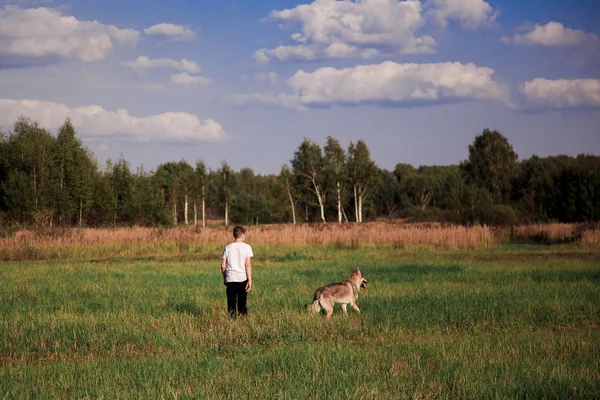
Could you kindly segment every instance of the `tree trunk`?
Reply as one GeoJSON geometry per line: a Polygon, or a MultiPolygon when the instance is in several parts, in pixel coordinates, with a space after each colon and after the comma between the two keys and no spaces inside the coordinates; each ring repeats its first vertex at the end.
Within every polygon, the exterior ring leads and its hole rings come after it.
{"type": "Polygon", "coordinates": [[[338,223],[342,224],[342,216],[341,197],[341,186],[340,182],[337,182],[336,185],[337,200],[338,218],[338,223]]]}
{"type": "Polygon", "coordinates": [[[363,222],[362,213],[363,199],[363,195],[361,192],[358,197],[358,206],[359,218],[359,222],[361,223],[363,222]]]}
{"type": "Polygon", "coordinates": [[[228,226],[228,199],[229,198],[225,197],[225,226],[228,226]]]}
{"type": "Polygon", "coordinates": [[[193,206],[194,210],[194,226],[197,226],[197,200],[198,199],[194,198],[193,206]]]}
{"type": "Polygon", "coordinates": [[[33,163],[33,183],[35,202],[35,208],[37,211],[38,207],[38,203],[37,188],[37,182],[36,165],[36,161],[34,158],[33,163]]]}
{"type": "Polygon", "coordinates": [[[289,198],[291,206],[293,220],[293,224],[296,225],[295,204],[294,206],[293,196],[292,198],[290,187],[289,180],[286,176],[286,181],[287,191],[289,198]]]}
{"type": "Polygon", "coordinates": [[[187,226],[189,221],[188,218],[188,210],[189,206],[188,199],[188,195],[189,194],[185,193],[184,198],[184,215],[185,225],[187,226]]]}
{"type": "Polygon", "coordinates": [[[324,203],[322,194],[319,187],[316,183],[315,179],[313,177],[312,179],[313,187],[319,203],[320,208],[320,212],[321,218],[323,223],[327,223],[324,215],[324,203]]]}
{"type": "Polygon", "coordinates": [[[355,214],[355,219],[357,223],[360,222],[359,217],[358,197],[357,192],[357,188],[356,183],[353,187],[354,196],[355,214]]]}
{"type": "Polygon", "coordinates": [[[326,222],[324,214],[324,204],[322,196],[319,190],[317,188],[317,196],[319,203],[320,208],[320,212],[321,218],[323,223],[327,223],[326,222]]]}
{"type": "Polygon", "coordinates": [[[176,199],[173,203],[173,218],[174,224],[176,227],[178,223],[177,212],[177,204],[176,199]]]}
{"type": "Polygon", "coordinates": [[[205,227],[206,225],[205,212],[205,188],[203,184],[202,189],[202,227],[205,227]]]}

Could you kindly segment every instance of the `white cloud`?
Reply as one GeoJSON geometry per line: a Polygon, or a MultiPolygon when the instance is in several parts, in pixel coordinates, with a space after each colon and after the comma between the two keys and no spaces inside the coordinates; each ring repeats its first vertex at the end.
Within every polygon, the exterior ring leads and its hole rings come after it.
{"type": "Polygon", "coordinates": [[[295,94],[256,94],[235,96],[232,100],[238,104],[247,104],[256,103],[278,105],[290,108],[299,108],[306,106],[354,105],[367,104],[389,103],[399,106],[407,104],[427,104],[469,100],[496,100],[509,104],[509,92],[507,88],[493,79],[494,70],[472,64],[451,63],[423,64],[402,64],[389,61],[380,64],[362,65],[347,69],[321,68],[309,73],[299,70],[286,82],[295,94]]]}
{"type": "Polygon", "coordinates": [[[306,108],[301,102],[300,98],[296,95],[282,94],[284,93],[273,94],[253,93],[251,94],[238,94],[230,96],[225,100],[230,103],[241,107],[244,106],[252,106],[258,104],[280,107],[298,111],[303,110],[306,108]]]}
{"type": "Polygon", "coordinates": [[[45,57],[56,58],[76,59],[87,62],[105,59],[113,51],[113,40],[120,44],[135,45],[139,38],[139,32],[132,29],[120,29],[114,26],[107,26],[96,21],[80,21],[72,16],[64,16],[57,10],[47,8],[23,9],[16,6],[6,6],[0,9],[0,55],[7,61],[12,57],[41,58],[45,57]]]}
{"type": "Polygon", "coordinates": [[[366,58],[372,57],[383,50],[404,53],[430,53],[434,51],[436,41],[430,36],[420,36],[416,33],[424,24],[421,2],[417,0],[358,0],[354,1],[316,0],[312,3],[299,5],[295,8],[270,12],[270,19],[285,25],[299,25],[302,32],[295,32],[290,36],[295,45],[281,46],[274,49],[262,49],[253,54],[258,63],[265,63],[272,59],[282,61],[288,59],[298,59],[309,60],[325,58],[353,57],[366,58]]]}
{"type": "Polygon", "coordinates": [[[205,86],[212,82],[208,78],[200,76],[195,76],[189,75],[186,71],[181,73],[175,74],[171,76],[171,81],[176,84],[183,85],[196,85],[205,86]]]}
{"type": "Polygon", "coordinates": [[[291,45],[289,46],[280,46],[274,49],[261,49],[255,52],[254,57],[258,64],[267,64],[271,59],[275,59],[279,61],[290,60],[317,60],[317,53],[315,46],[299,45],[291,45]]]}
{"type": "Polygon", "coordinates": [[[139,31],[132,29],[120,29],[110,24],[107,29],[112,38],[116,40],[119,44],[130,46],[132,47],[136,45],[139,40],[140,35],[139,31]]]}
{"type": "Polygon", "coordinates": [[[75,127],[84,137],[93,138],[120,137],[127,139],[139,141],[206,141],[213,142],[225,140],[226,134],[222,126],[212,119],[201,120],[195,115],[182,112],[169,112],[143,117],[131,116],[127,110],[121,109],[114,111],[108,111],[98,105],[70,108],[66,105],[47,101],[0,99],[0,126],[10,127],[19,116],[23,115],[37,121],[42,126],[52,130],[58,129],[67,117],[71,118],[75,127]]]}
{"type": "Polygon", "coordinates": [[[139,56],[135,61],[123,62],[121,64],[137,71],[139,71],[157,68],[169,68],[193,73],[197,73],[201,71],[201,69],[196,62],[183,59],[179,61],[167,58],[153,59],[143,56],[139,56]]]}
{"type": "Polygon", "coordinates": [[[254,76],[255,80],[260,83],[267,83],[272,86],[277,86],[279,83],[279,78],[276,72],[270,72],[268,73],[259,73],[254,76]]]}
{"type": "Polygon", "coordinates": [[[381,64],[363,65],[345,69],[321,68],[311,73],[298,71],[287,82],[299,95],[303,104],[355,103],[376,101],[407,102],[440,101],[454,99],[475,99],[484,100],[491,99],[506,100],[508,96],[504,87],[493,80],[494,70],[477,66],[471,63],[403,64],[388,61],[381,64]]]}
{"type": "Polygon", "coordinates": [[[313,61],[318,59],[355,58],[369,59],[379,55],[380,51],[374,48],[370,48],[364,49],[341,42],[335,42],[325,47],[314,45],[300,45],[280,46],[274,49],[261,49],[255,52],[254,57],[258,64],[266,64],[272,59],[279,61],[293,60],[306,61],[313,61]]]}
{"type": "Polygon", "coordinates": [[[541,78],[537,78],[530,81],[525,82],[520,91],[524,97],[524,107],[536,109],[563,109],[583,107],[600,107],[600,79],[569,79],[550,80],[541,78]]]}
{"type": "Polygon", "coordinates": [[[191,41],[196,38],[196,34],[189,28],[179,25],[163,23],[160,23],[145,29],[144,31],[146,35],[151,35],[162,36],[167,38],[173,41],[191,41]]]}
{"type": "Polygon", "coordinates": [[[584,46],[588,45],[597,47],[600,46],[600,37],[594,34],[585,32],[581,30],[566,28],[563,24],[553,21],[543,25],[536,24],[535,27],[528,32],[523,34],[517,34],[511,38],[505,37],[501,38],[503,42],[526,46],[548,46],[565,47],[584,46]]]}
{"type": "Polygon", "coordinates": [[[444,27],[448,25],[448,20],[455,20],[460,22],[463,27],[474,28],[491,23],[495,20],[497,13],[490,4],[483,0],[430,0],[426,3],[432,7],[426,13],[435,20],[439,24],[444,27]]]}

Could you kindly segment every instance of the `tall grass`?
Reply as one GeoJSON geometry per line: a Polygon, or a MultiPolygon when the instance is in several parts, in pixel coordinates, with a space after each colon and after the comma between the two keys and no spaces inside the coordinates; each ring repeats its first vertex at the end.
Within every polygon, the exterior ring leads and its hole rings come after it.
{"type": "MultiPolygon", "coordinates": [[[[340,224],[261,225],[249,227],[248,241],[254,245],[275,248],[293,248],[310,246],[352,249],[374,246],[388,246],[398,249],[408,249],[414,247],[424,247],[446,249],[483,249],[498,248],[501,242],[508,241],[527,243],[562,244],[573,244],[588,248],[600,247],[600,228],[593,226],[570,224],[548,224],[517,226],[510,229],[491,229],[485,226],[446,226],[434,223],[416,224],[374,222],[361,224],[340,224]]],[[[10,236],[0,237],[0,260],[64,260],[68,259],[89,260],[100,260],[114,258],[172,257],[176,255],[200,258],[220,251],[220,247],[231,240],[231,227],[213,227],[206,228],[182,227],[165,229],[140,227],[105,229],[60,228],[41,231],[21,230],[10,236]]]]}
{"type": "Polygon", "coordinates": [[[600,230],[597,225],[593,224],[555,223],[547,224],[533,224],[513,227],[510,234],[510,240],[515,242],[530,243],[559,244],[578,243],[586,247],[600,246],[600,230]]]}
{"type": "Polygon", "coordinates": [[[477,255],[451,262],[433,252],[406,257],[394,248],[380,246],[355,250],[331,247],[299,248],[278,259],[256,260],[254,287],[249,296],[249,318],[234,320],[227,319],[224,288],[214,261],[115,260],[108,267],[91,262],[7,262],[0,264],[0,398],[252,398],[359,398],[380,399],[413,398],[594,398],[600,387],[598,372],[600,348],[600,267],[597,260],[578,259],[576,252],[567,258],[539,257],[524,251],[504,259],[484,260],[477,255]],[[337,305],[331,323],[303,309],[318,286],[342,279],[356,266],[365,273],[370,282],[359,298],[360,316],[351,310],[345,317],[337,305]]]}
{"type": "Polygon", "coordinates": [[[577,225],[568,223],[554,223],[550,224],[535,224],[513,227],[511,240],[519,242],[530,242],[563,243],[571,241],[577,230],[577,225]]]}
{"type": "MultiPolygon", "coordinates": [[[[171,254],[179,249],[196,252],[207,246],[217,244],[221,245],[231,240],[231,228],[213,227],[200,229],[191,227],[180,227],[169,229],[135,227],[131,228],[99,229],[63,229],[41,233],[34,231],[19,231],[12,237],[0,238],[0,260],[53,259],[71,258],[73,254],[83,253],[90,258],[100,258],[114,256],[131,256],[171,254]]],[[[492,247],[497,243],[490,229],[486,227],[443,226],[437,225],[410,225],[387,223],[367,223],[359,225],[350,224],[304,225],[266,225],[249,227],[248,241],[256,245],[281,246],[328,246],[350,248],[355,248],[366,245],[383,244],[401,248],[415,246],[428,246],[455,249],[492,247]]]]}

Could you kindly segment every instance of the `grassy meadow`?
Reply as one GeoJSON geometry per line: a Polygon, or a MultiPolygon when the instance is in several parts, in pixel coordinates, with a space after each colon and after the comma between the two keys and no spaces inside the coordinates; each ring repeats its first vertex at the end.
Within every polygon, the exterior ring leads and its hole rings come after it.
{"type": "Polygon", "coordinates": [[[577,244],[558,245],[504,244],[486,239],[479,245],[457,245],[454,238],[438,245],[409,243],[401,240],[384,243],[355,241],[347,230],[341,239],[317,243],[273,243],[250,231],[248,241],[254,248],[254,287],[248,298],[249,317],[233,320],[227,318],[225,291],[219,271],[220,253],[227,240],[178,240],[174,232],[161,233],[159,239],[110,242],[107,238],[86,242],[83,237],[36,243],[34,239],[12,246],[0,251],[0,358],[0,399],[27,398],[175,398],[320,398],[382,399],[417,398],[592,398],[600,396],[600,249],[577,244]],[[346,316],[337,305],[330,323],[321,315],[308,313],[304,308],[318,286],[343,279],[358,266],[370,281],[358,300],[361,316],[350,309],[346,316]]]}

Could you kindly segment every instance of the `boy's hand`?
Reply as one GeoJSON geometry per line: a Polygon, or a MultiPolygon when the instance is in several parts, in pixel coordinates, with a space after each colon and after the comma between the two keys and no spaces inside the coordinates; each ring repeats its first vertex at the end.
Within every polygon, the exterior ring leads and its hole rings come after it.
{"type": "Polygon", "coordinates": [[[245,290],[247,292],[249,292],[251,290],[252,286],[252,281],[249,280],[246,285],[245,290]]]}

